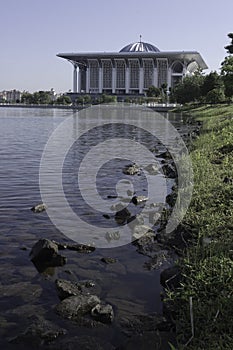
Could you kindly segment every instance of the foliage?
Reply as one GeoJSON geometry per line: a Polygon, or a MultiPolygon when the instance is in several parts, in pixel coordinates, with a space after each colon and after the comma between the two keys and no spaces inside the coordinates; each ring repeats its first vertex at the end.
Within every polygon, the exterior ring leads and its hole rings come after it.
{"type": "Polygon", "coordinates": [[[204,80],[202,86],[201,85],[201,90],[202,96],[207,96],[208,93],[212,90],[216,89],[220,89],[224,87],[223,81],[220,75],[215,71],[214,72],[210,72],[208,75],[204,76],[204,80]]]}
{"type": "Polygon", "coordinates": [[[147,96],[150,97],[159,97],[160,95],[160,89],[152,85],[152,86],[149,87],[147,91],[147,96]]]}
{"type": "Polygon", "coordinates": [[[215,104],[223,102],[225,100],[225,96],[223,88],[214,88],[207,93],[206,98],[206,102],[208,103],[215,104]]]}
{"type": "Polygon", "coordinates": [[[231,98],[233,95],[233,56],[227,56],[221,64],[221,70],[222,78],[224,83],[225,89],[225,93],[226,97],[231,98]]]}
{"type": "Polygon", "coordinates": [[[39,92],[31,93],[33,94],[27,92],[22,94],[21,101],[22,103],[29,104],[52,104],[53,102],[52,96],[50,91],[37,91],[39,92]]]}
{"type": "Polygon", "coordinates": [[[201,96],[201,89],[204,79],[203,75],[198,72],[193,75],[190,75],[185,77],[182,82],[178,83],[173,92],[173,95],[177,102],[182,104],[199,100],[201,96]]]}
{"type": "Polygon", "coordinates": [[[72,102],[69,96],[63,95],[59,97],[56,99],[56,104],[66,105],[70,105],[72,102]]]}
{"type": "Polygon", "coordinates": [[[227,45],[225,48],[229,54],[233,54],[233,33],[229,33],[228,36],[231,40],[231,44],[227,45]]]}

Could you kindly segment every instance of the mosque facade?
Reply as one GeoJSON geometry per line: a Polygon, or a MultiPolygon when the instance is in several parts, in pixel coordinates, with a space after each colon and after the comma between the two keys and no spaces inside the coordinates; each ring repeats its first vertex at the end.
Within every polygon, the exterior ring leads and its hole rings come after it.
{"type": "Polygon", "coordinates": [[[97,94],[130,95],[145,95],[150,86],[160,87],[165,86],[169,89],[172,88],[186,76],[192,74],[199,69],[203,70],[208,68],[200,53],[196,51],[161,51],[155,46],[149,43],[140,41],[132,43],[123,47],[119,52],[104,52],[82,53],[59,53],[57,56],[71,62],[73,66],[73,93],[97,94]]]}

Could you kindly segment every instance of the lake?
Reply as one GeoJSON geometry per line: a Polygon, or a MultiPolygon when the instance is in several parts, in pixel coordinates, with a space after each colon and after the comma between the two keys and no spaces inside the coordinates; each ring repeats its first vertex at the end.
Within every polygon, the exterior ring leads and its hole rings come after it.
{"type": "MultiPolygon", "coordinates": [[[[31,349],[31,344],[23,340],[17,347],[8,342],[25,333],[35,316],[51,321],[68,332],[66,337],[80,335],[97,336],[117,346],[122,338],[119,322],[125,315],[162,313],[160,277],[160,270],[169,265],[170,261],[162,261],[155,269],[149,265],[150,257],[139,253],[137,245],[130,243],[131,237],[122,224],[116,223],[114,207],[118,202],[126,203],[134,217],[140,216],[148,226],[151,208],[155,208],[158,213],[165,205],[166,195],[170,193],[173,180],[167,180],[162,173],[143,175],[144,171],[136,176],[125,175],[122,171],[128,164],[143,157],[144,167],[151,162],[151,157],[159,167],[161,159],[157,161],[155,157],[166,150],[162,142],[144,127],[145,120],[140,120],[140,115],[135,117],[138,126],[130,122],[131,110],[128,117],[117,121],[111,110],[107,117],[97,108],[94,112],[56,109],[0,108],[0,243],[1,247],[0,256],[1,261],[0,268],[0,343],[3,349],[31,349]],[[115,314],[115,320],[112,326],[105,329],[91,329],[79,327],[70,321],[62,319],[53,311],[59,300],[54,283],[58,278],[74,281],[90,279],[96,281],[98,295],[103,301],[112,304],[115,314]],[[31,261],[29,255],[32,247],[41,237],[60,242],[75,242],[96,245],[96,250],[88,255],[71,251],[60,252],[68,259],[64,266],[50,268],[40,274],[31,261]],[[63,206],[53,171],[62,164],[61,180],[71,218],[78,218],[78,224],[67,216],[63,217],[67,210],[63,206]],[[134,194],[149,197],[147,203],[141,206],[132,205],[129,200],[134,194]],[[42,203],[45,199],[49,201],[48,210],[38,214],[31,211],[32,206],[42,203]],[[120,240],[107,239],[107,233],[121,232],[120,240]],[[116,263],[107,264],[102,261],[103,256],[117,259],[116,263]],[[54,160],[53,153],[60,153],[64,149],[63,159],[54,160]],[[129,150],[131,143],[138,148],[138,152],[134,154],[129,150]],[[40,169],[42,156],[44,156],[44,169],[40,169]],[[109,158],[107,150],[116,149],[109,158]],[[92,187],[94,178],[97,186],[92,187]],[[63,128],[54,134],[59,126],[63,128]]],[[[182,116],[167,114],[164,118],[170,120],[176,127],[181,128],[183,124],[182,116]]]]}

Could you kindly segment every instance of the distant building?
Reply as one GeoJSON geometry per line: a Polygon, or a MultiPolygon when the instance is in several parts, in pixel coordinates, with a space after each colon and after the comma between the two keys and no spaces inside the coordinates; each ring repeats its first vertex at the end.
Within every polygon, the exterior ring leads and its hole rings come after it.
{"type": "Polygon", "coordinates": [[[0,100],[4,102],[14,103],[19,102],[20,102],[22,94],[20,91],[13,89],[15,90],[6,91],[2,91],[0,94],[0,100]]]}
{"type": "Polygon", "coordinates": [[[104,93],[108,94],[125,95],[144,95],[150,86],[160,87],[165,84],[168,89],[173,87],[188,74],[192,74],[198,69],[208,69],[207,65],[199,53],[195,51],[161,51],[154,45],[141,41],[124,46],[119,52],[79,53],[59,53],[57,56],[65,59],[72,63],[74,68],[73,77],[73,93],[99,94],[104,93]]]}

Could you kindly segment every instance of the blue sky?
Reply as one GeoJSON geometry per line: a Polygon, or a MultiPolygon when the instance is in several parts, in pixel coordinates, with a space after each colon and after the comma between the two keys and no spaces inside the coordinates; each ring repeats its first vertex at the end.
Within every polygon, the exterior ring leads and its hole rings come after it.
{"type": "Polygon", "coordinates": [[[106,0],[9,0],[5,1],[1,0],[0,13],[1,50],[0,61],[0,91],[14,89],[33,91],[54,89],[58,92],[64,92],[72,88],[72,68],[71,64],[55,56],[58,52],[118,51],[127,44],[139,40],[139,35],[142,34],[142,40],[153,44],[161,50],[195,50],[201,53],[210,70],[218,70],[226,54],[224,48],[229,42],[227,34],[233,31],[233,0],[218,1],[204,0],[175,0],[171,1],[157,0],[118,0],[114,1],[106,0]]]}

